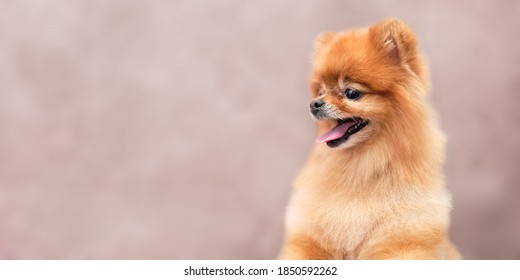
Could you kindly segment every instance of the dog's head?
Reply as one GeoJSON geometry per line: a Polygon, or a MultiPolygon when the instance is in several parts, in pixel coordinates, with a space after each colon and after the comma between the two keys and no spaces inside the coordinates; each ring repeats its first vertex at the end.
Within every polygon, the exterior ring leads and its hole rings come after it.
{"type": "Polygon", "coordinates": [[[400,129],[407,129],[406,123],[410,116],[426,91],[427,80],[425,71],[414,34],[405,24],[398,20],[390,19],[376,24],[367,29],[360,29],[342,33],[323,33],[316,38],[310,85],[313,99],[310,104],[311,115],[317,120],[319,136],[317,142],[326,144],[332,148],[349,148],[376,139],[383,133],[401,133],[400,129]]]}

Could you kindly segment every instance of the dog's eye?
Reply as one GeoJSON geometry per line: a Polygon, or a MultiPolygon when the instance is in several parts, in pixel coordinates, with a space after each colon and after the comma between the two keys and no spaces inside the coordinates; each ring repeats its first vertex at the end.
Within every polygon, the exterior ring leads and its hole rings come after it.
{"type": "Polygon", "coordinates": [[[351,88],[347,88],[344,93],[347,98],[351,100],[355,100],[359,99],[362,95],[362,92],[356,89],[351,88]]]}

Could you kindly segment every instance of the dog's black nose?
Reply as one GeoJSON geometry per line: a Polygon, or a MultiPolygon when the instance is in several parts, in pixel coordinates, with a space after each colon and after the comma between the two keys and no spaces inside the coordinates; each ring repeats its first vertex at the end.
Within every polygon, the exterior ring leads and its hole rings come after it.
{"type": "Polygon", "coordinates": [[[317,109],[325,104],[325,103],[322,99],[319,99],[312,101],[310,105],[311,109],[317,109]]]}

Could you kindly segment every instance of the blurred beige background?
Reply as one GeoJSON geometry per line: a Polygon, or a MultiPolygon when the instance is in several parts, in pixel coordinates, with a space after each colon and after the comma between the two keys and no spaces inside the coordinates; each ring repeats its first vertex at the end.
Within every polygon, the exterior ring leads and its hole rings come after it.
{"type": "Polygon", "coordinates": [[[275,257],[282,240],[284,209],[291,181],[302,165],[313,142],[314,128],[308,113],[309,92],[306,85],[313,38],[321,31],[366,26],[391,15],[402,19],[416,30],[424,52],[430,60],[433,89],[431,97],[449,137],[446,168],[448,185],[455,199],[451,236],[467,259],[520,259],[520,128],[520,1],[192,1],[28,1],[0,0],[0,254],[5,259],[268,259],[275,257]]]}

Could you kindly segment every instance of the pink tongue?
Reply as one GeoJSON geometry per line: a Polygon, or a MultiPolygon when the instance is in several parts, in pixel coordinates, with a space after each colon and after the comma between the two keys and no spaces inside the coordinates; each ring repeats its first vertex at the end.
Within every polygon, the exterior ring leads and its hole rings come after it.
{"type": "Polygon", "coordinates": [[[347,131],[355,122],[354,121],[350,121],[345,123],[338,125],[332,129],[328,132],[318,137],[316,140],[317,143],[322,143],[334,140],[342,137],[347,131]]]}

